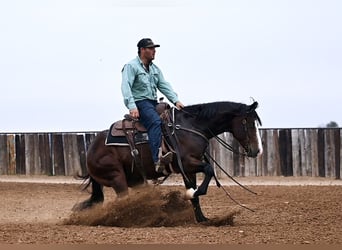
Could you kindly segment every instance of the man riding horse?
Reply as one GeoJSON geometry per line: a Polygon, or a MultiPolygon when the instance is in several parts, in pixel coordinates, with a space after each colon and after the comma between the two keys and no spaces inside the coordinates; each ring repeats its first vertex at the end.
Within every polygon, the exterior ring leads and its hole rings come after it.
{"type": "Polygon", "coordinates": [[[156,108],[158,103],[157,98],[157,88],[172,103],[179,109],[183,109],[184,105],[179,100],[177,95],[170,85],[170,83],[165,80],[161,71],[152,61],[155,59],[155,48],[161,46],[157,44],[154,44],[152,40],[148,38],[143,38],[137,43],[138,51],[138,56],[126,64],[124,66],[122,70],[122,81],[121,88],[125,105],[129,110],[130,116],[135,119],[138,119],[144,125],[147,130],[152,156],[155,166],[155,172],[167,174],[165,171],[165,164],[172,161],[172,152],[167,152],[163,155],[161,144],[162,144],[162,135],[161,120],[156,108]]]}
{"type": "MultiPolygon", "coordinates": [[[[198,104],[184,107],[171,87],[169,83],[165,81],[160,70],[152,61],[155,55],[155,48],[160,46],[145,38],[138,42],[138,56],[123,67],[122,74],[122,91],[125,104],[130,111],[130,119],[139,120],[148,132],[150,146],[144,143],[137,145],[140,157],[135,157],[135,148],[131,146],[131,139],[128,147],[120,145],[114,145],[108,146],[107,140],[112,130],[105,130],[96,135],[87,151],[87,174],[79,177],[85,180],[85,189],[91,185],[92,189],[90,197],[74,206],[74,210],[81,210],[89,208],[104,201],[103,186],[112,187],[119,198],[128,195],[129,187],[136,187],[143,184],[145,180],[154,180],[169,174],[170,172],[182,175],[186,190],[185,198],[190,199],[197,222],[202,222],[207,220],[201,209],[199,197],[207,193],[210,181],[214,176],[219,186],[208,152],[209,140],[213,138],[222,141],[217,135],[227,132],[231,133],[245,151],[244,155],[255,158],[262,153],[262,143],[258,127],[262,123],[256,111],[258,103],[254,102],[250,105],[226,101],[198,104]],[[162,122],[157,110],[157,90],[164,94],[176,107],[171,109],[171,116],[167,116],[166,126],[162,126],[162,122]],[[172,153],[164,152],[163,157],[161,152],[162,134],[163,129],[165,133],[165,137],[170,141],[176,156],[172,159],[172,153]],[[197,185],[196,174],[201,172],[204,176],[201,183],[197,185]],[[135,163],[141,166],[143,162],[144,169],[138,167],[132,168],[135,163]],[[162,165],[163,160],[167,160],[169,164],[162,165]],[[141,170],[146,170],[144,174],[141,170]]],[[[124,130],[132,137],[130,128],[138,128],[123,121],[121,128],[120,135],[125,136],[124,130]]],[[[228,144],[222,143],[225,147],[230,148],[228,144]]],[[[119,122],[113,124],[114,128],[119,122]]]]}

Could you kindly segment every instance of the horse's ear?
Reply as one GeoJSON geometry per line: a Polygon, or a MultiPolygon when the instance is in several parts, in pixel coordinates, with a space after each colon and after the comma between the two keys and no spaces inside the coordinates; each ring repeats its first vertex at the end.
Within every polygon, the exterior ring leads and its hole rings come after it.
{"type": "Polygon", "coordinates": [[[255,102],[249,106],[249,108],[248,112],[251,112],[255,110],[258,106],[258,102],[257,101],[253,101],[255,102]]]}

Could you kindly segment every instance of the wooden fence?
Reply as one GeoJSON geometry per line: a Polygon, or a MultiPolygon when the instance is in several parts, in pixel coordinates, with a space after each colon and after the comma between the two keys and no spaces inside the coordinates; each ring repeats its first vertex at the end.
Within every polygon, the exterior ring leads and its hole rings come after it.
{"type": "Polygon", "coordinates": [[[0,134],[0,174],[7,175],[19,174],[28,175],[65,175],[69,176],[73,175],[77,172],[81,174],[86,173],[86,151],[88,146],[96,135],[96,132],[90,132],[88,133],[30,133],[0,134]]]}
{"type": "MultiPolygon", "coordinates": [[[[263,146],[263,155],[255,159],[244,157],[226,150],[215,140],[210,141],[210,151],[215,160],[232,176],[316,176],[340,179],[342,166],[341,161],[342,153],[340,128],[310,128],[308,129],[261,129],[261,134],[263,146]]],[[[14,133],[0,134],[0,175],[13,175],[17,174],[28,175],[62,175],[71,176],[77,172],[81,174],[86,173],[86,149],[98,132],[82,132],[78,133],[14,133]]],[[[233,146],[235,150],[243,150],[228,132],[219,136],[233,146]]],[[[218,177],[224,176],[221,170],[215,166],[218,177]]]]}
{"type": "MultiPolygon", "coordinates": [[[[242,157],[237,154],[229,153],[215,141],[211,141],[211,153],[215,159],[232,176],[300,176],[329,177],[339,179],[341,178],[341,171],[342,167],[341,162],[342,157],[341,136],[341,128],[321,128],[313,129],[261,129],[261,135],[263,146],[263,154],[259,157],[255,159],[242,157]]],[[[231,134],[225,133],[219,136],[234,147],[235,150],[241,150],[241,148],[233,138],[231,134]]],[[[217,170],[217,175],[222,177],[222,171],[217,170]]]]}

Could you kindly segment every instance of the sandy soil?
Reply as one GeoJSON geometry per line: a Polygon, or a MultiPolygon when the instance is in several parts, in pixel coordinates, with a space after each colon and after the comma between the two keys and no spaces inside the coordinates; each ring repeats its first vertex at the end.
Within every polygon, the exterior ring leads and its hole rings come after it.
{"type": "Polygon", "coordinates": [[[207,195],[202,197],[201,202],[203,211],[210,221],[205,224],[195,223],[189,202],[183,200],[184,189],[179,180],[173,180],[160,186],[130,191],[129,198],[118,200],[111,189],[105,188],[106,203],[84,213],[74,213],[70,210],[76,203],[88,198],[89,194],[80,190],[80,183],[69,178],[25,177],[14,177],[0,176],[0,185],[1,202],[0,209],[0,244],[12,243],[55,244],[130,244],[210,244],[214,243],[239,244],[342,244],[342,193],[341,180],[335,180],[319,178],[239,178],[240,182],[248,186],[259,195],[252,194],[229,182],[224,182],[225,188],[237,200],[253,210],[252,212],[237,205],[225,194],[222,188],[211,185],[207,195]]]}

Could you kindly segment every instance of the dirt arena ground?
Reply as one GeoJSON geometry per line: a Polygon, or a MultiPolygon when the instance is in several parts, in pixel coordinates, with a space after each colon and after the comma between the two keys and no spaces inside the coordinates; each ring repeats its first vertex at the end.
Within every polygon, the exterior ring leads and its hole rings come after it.
{"type": "Polygon", "coordinates": [[[77,203],[89,197],[88,193],[80,191],[79,182],[66,178],[40,177],[12,177],[0,176],[0,244],[144,244],[336,244],[342,244],[342,180],[335,180],[319,178],[237,178],[241,182],[258,194],[252,194],[229,182],[224,182],[224,186],[234,198],[255,211],[253,212],[240,207],[227,197],[222,188],[211,185],[207,195],[201,198],[202,210],[210,220],[207,224],[199,224],[194,222],[192,209],[188,201],[183,200],[184,187],[176,180],[159,186],[130,191],[129,199],[117,200],[111,189],[104,188],[106,203],[84,213],[74,213],[70,210],[77,203]]]}

